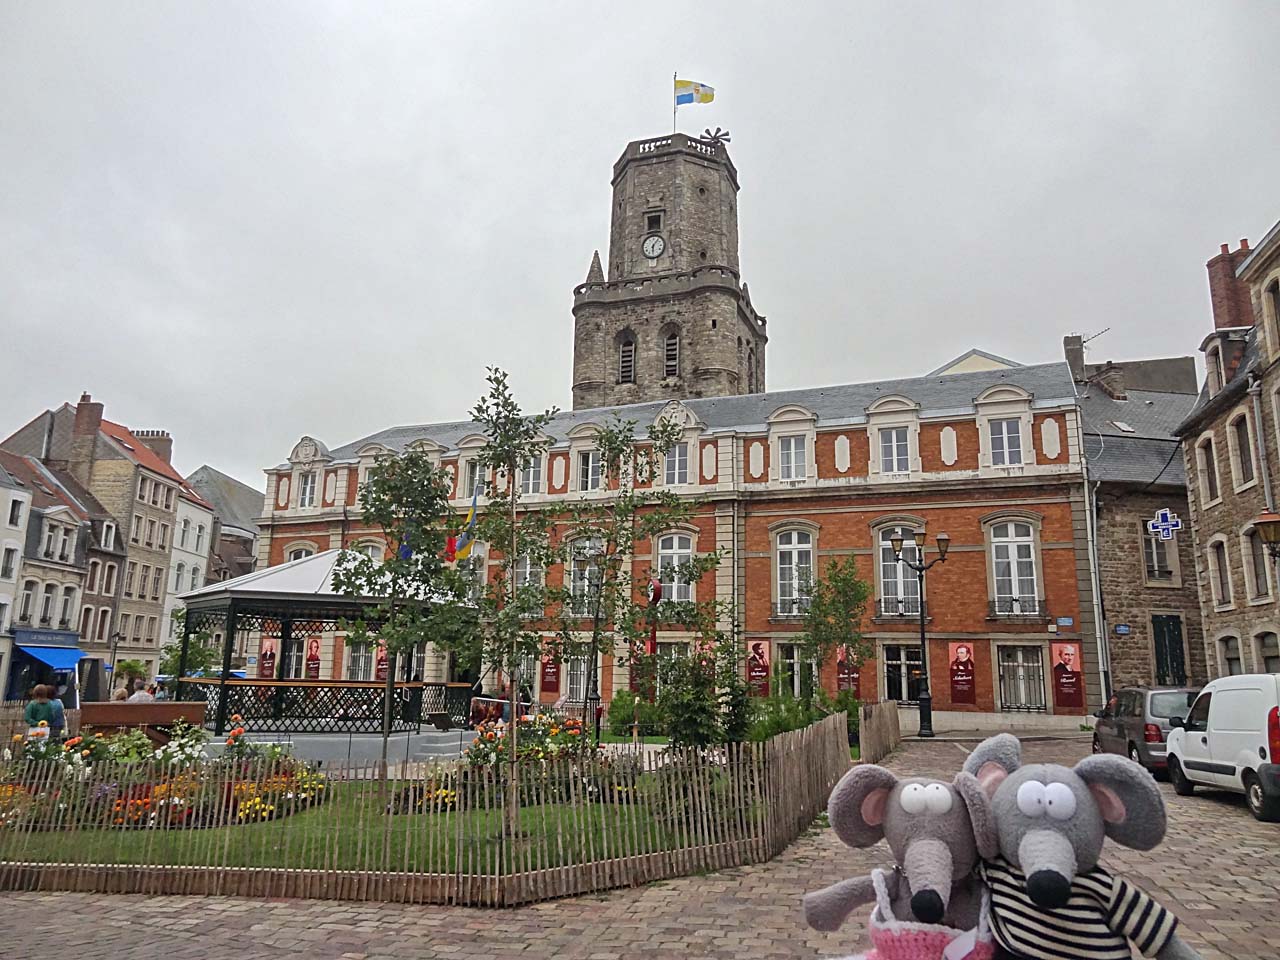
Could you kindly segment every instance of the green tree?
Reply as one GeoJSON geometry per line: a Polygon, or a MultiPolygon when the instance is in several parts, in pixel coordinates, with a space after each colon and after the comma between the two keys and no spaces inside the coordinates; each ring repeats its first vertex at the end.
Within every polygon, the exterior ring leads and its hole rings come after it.
{"type": "Polygon", "coordinates": [[[559,559],[565,566],[565,585],[551,595],[558,659],[586,658],[588,705],[598,703],[597,655],[612,655],[639,675],[643,687],[656,677],[657,659],[644,648],[654,622],[693,634],[695,652],[715,658],[724,637],[715,628],[725,605],[713,600],[694,600],[665,595],[655,608],[648,600],[649,581],[665,581],[668,585],[695,584],[720,564],[720,552],[710,550],[662,571],[656,561],[660,536],[691,524],[701,504],[657,483],[668,453],[683,438],[683,426],[664,418],[639,433],[637,422],[613,418],[598,431],[593,443],[599,458],[599,488],[610,492],[607,497],[584,495],[561,514],[559,559]],[[644,547],[655,560],[637,572],[632,559],[644,547]]]}
{"type": "Polygon", "coordinates": [[[438,640],[452,632],[467,629],[468,613],[459,603],[466,590],[457,572],[445,558],[451,510],[449,500],[451,485],[445,472],[433,464],[426,451],[410,450],[398,455],[380,457],[369,469],[359,497],[363,522],[382,531],[387,543],[386,556],[381,560],[353,551],[342,552],[332,575],[335,589],[350,596],[368,600],[360,618],[343,624],[349,644],[384,644],[387,652],[387,672],[383,700],[382,735],[383,777],[395,699],[394,688],[397,659],[428,640],[438,640]]]}
{"type": "Polygon", "coordinates": [[[124,686],[130,686],[137,679],[148,679],[148,670],[144,661],[136,659],[125,659],[117,662],[115,666],[115,676],[124,678],[124,686]]]}
{"type": "MultiPolygon", "coordinates": [[[[205,627],[192,634],[189,641],[185,673],[191,675],[220,668],[221,651],[213,645],[211,632],[205,627]]],[[[167,642],[162,648],[158,672],[162,675],[177,677],[181,667],[182,639],[184,632],[186,616],[185,607],[173,610],[172,618],[176,626],[175,633],[178,639],[167,642]]]]}
{"type": "MultiPolygon", "coordinates": [[[[796,636],[799,662],[812,665],[815,671],[840,648],[845,648],[852,665],[857,666],[873,653],[871,644],[862,637],[860,626],[871,591],[870,585],[859,577],[854,558],[850,557],[843,560],[836,558],[826,565],[822,576],[809,585],[809,605],[804,618],[802,631],[796,636]]],[[[802,686],[802,698],[807,706],[812,702],[817,677],[810,677],[802,686]]]]}

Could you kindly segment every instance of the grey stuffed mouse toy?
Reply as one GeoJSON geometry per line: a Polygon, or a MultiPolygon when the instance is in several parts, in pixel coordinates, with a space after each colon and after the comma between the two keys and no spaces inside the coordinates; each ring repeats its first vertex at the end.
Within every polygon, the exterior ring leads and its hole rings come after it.
{"type": "Polygon", "coordinates": [[[1150,850],[1163,839],[1167,822],[1163,800],[1150,774],[1128,758],[1103,754],[1087,757],[1071,768],[1050,764],[1021,765],[1021,742],[1007,733],[983,741],[966,760],[964,771],[975,775],[990,805],[989,816],[974,816],[975,842],[984,861],[979,872],[991,889],[991,928],[997,942],[1012,957],[1040,960],[1129,960],[1131,943],[1145,955],[1165,960],[1199,960],[1199,954],[1177,935],[1177,919],[1140,889],[1098,865],[1105,837],[1136,850],[1150,850]],[[984,836],[982,825],[995,827],[984,836]]]}
{"type": "MultiPolygon", "coordinates": [[[[956,782],[964,781],[963,793],[953,784],[921,778],[898,779],[891,771],[876,765],[859,765],[850,770],[835,787],[828,804],[829,821],[838,837],[850,847],[862,848],[886,839],[898,865],[885,879],[891,905],[897,919],[945,925],[964,931],[976,927],[983,889],[974,872],[978,859],[974,836],[978,829],[989,834],[992,828],[986,821],[976,827],[971,821],[965,795],[983,800],[979,815],[985,817],[987,807],[976,779],[961,772],[956,782]]],[[[859,876],[804,896],[805,919],[812,928],[825,931],[837,930],[856,907],[876,901],[872,876],[859,876]]]]}

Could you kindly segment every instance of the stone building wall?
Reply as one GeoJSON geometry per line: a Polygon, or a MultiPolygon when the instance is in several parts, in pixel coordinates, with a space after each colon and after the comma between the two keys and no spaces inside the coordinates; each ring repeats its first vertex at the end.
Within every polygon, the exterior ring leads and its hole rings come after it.
{"type": "Polygon", "coordinates": [[[1157,683],[1153,616],[1177,616],[1181,623],[1184,659],[1188,684],[1199,685],[1207,680],[1203,634],[1196,579],[1195,552],[1189,522],[1167,545],[1171,576],[1168,580],[1148,579],[1144,551],[1145,524],[1164,506],[1185,520],[1189,517],[1185,494],[1178,492],[1140,492],[1104,486],[1098,498],[1098,573],[1107,626],[1113,687],[1157,683]],[[1117,633],[1117,626],[1128,627],[1128,634],[1117,633]]]}

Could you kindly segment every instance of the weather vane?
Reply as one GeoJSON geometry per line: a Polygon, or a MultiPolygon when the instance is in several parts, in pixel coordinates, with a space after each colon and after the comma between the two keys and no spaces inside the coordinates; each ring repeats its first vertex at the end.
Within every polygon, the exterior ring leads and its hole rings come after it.
{"type": "Polygon", "coordinates": [[[710,128],[704,129],[703,141],[710,144],[719,144],[731,142],[730,134],[728,130],[722,130],[718,125],[713,133],[710,128]]]}

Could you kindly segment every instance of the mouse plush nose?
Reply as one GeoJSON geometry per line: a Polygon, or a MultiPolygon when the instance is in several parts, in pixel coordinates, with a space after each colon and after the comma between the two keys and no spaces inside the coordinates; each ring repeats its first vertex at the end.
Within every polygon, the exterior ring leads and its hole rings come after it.
{"type": "Polygon", "coordinates": [[[939,923],[943,919],[945,907],[940,895],[935,890],[923,890],[913,894],[910,903],[911,911],[918,921],[925,923],[939,923]]]}
{"type": "Polygon", "coordinates": [[[1031,874],[1027,882],[1027,892],[1031,899],[1037,906],[1052,909],[1064,906],[1070,898],[1071,884],[1069,880],[1054,870],[1040,870],[1031,874]]]}

